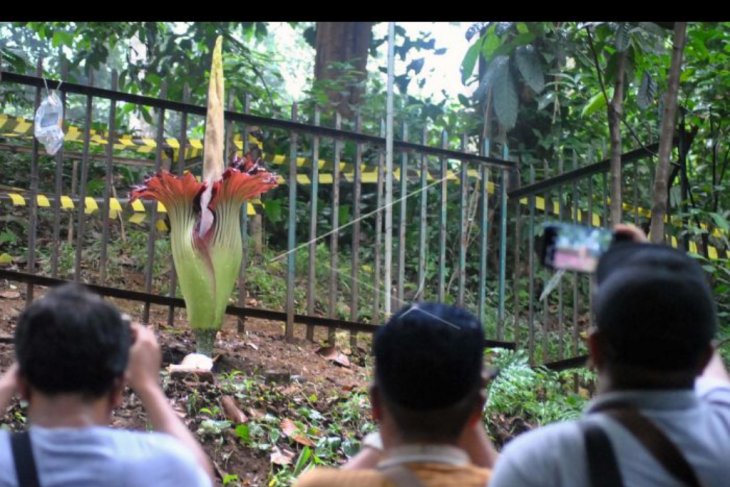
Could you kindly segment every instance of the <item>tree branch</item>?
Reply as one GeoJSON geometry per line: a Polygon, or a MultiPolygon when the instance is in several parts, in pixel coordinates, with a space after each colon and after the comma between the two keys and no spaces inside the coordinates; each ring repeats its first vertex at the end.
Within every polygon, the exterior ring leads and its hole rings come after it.
{"type": "Polygon", "coordinates": [[[605,100],[607,105],[609,104],[609,100],[601,71],[600,65],[593,41],[593,40],[589,25],[585,27],[587,32],[589,44],[593,57],[600,86],[605,100]]]}

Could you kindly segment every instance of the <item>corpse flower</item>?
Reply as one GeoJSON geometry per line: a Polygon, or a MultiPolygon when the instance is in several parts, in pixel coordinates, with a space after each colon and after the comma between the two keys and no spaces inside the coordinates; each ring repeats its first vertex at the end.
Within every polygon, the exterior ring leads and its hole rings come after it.
{"type": "Polygon", "coordinates": [[[165,206],[170,219],[172,255],[180,286],[186,305],[188,320],[196,336],[197,352],[211,357],[216,333],[221,327],[226,307],[240,269],[242,258],[242,239],[240,221],[241,207],[245,201],[256,197],[276,186],[276,175],[264,169],[257,149],[241,158],[236,157],[229,167],[225,167],[223,161],[224,142],[223,79],[221,48],[222,37],[218,37],[214,48],[210,79],[204,150],[203,178],[201,183],[188,171],[180,177],[163,170],[145,180],[144,184],[133,188],[131,195],[132,200],[140,198],[157,200],[165,206]]]}

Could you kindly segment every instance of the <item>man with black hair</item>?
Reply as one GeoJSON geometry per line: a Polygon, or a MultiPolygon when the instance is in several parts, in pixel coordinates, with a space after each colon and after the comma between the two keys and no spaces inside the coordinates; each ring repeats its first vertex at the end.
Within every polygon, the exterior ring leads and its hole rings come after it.
{"type": "Polygon", "coordinates": [[[370,391],[373,416],[379,427],[385,454],[373,469],[362,463],[359,469],[316,469],[302,476],[295,487],[324,487],[346,485],[350,487],[405,486],[483,486],[489,478],[489,470],[473,464],[472,459],[485,459],[478,464],[490,464],[494,451],[486,435],[481,419],[484,397],[483,357],[484,335],[479,321],[466,310],[442,304],[420,303],[402,308],[374,336],[375,377],[370,391]]]}
{"type": "Polygon", "coordinates": [[[87,487],[102,485],[113,486],[211,486],[211,471],[205,452],[171,407],[159,384],[161,357],[159,346],[151,330],[125,320],[116,308],[80,285],[68,284],[49,291],[45,296],[33,302],[21,315],[15,331],[15,348],[17,360],[0,378],[0,411],[5,411],[13,395],[17,392],[28,402],[27,416],[31,427],[27,433],[13,434],[0,429],[0,486],[87,487]],[[121,403],[125,380],[141,400],[154,433],[136,432],[109,428],[112,412],[121,403]]]}
{"type": "MultiPolygon", "coordinates": [[[[596,289],[594,301],[595,327],[588,339],[590,357],[598,372],[599,390],[582,419],[550,425],[522,435],[508,444],[496,464],[490,487],[533,486],[696,486],[713,487],[728,486],[730,477],[730,378],[712,342],[717,326],[716,307],[703,270],[697,262],[678,250],[665,246],[635,241],[615,244],[600,258],[595,276],[596,289]]],[[[641,241],[643,236],[622,225],[621,232],[641,241]]]]}

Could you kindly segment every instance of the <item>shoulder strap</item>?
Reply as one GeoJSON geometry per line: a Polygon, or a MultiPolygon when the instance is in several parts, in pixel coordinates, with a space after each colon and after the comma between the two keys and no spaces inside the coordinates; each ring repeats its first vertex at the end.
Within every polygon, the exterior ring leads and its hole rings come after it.
{"type": "Polygon", "coordinates": [[[589,484],[592,487],[623,487],[623,481],[621,475],[612,446],[608,437],[604,430],[597,424],[586,421],[579,421],[579,425],[583,433],[586,449],[589,484]]]}
{"type": "Polygon", "coordinates": [[[403,465],[394,465],[380,470],[380,472],[397,487],[425,487],[423,483],[418,478],[409,468],[403,465]]]}
{"type": "Polygon", "coordinates": [[[651,421],[640,413],[635,407],[622,407],[605,411],[604,412],[617,421],[633,435],[668,472],[684,484],[691,487],[702,487],[695,471],[673,441],[651,421]]]}
{"type": "Polygon", "coordinates": [[[40,487],[35,463],[31,446],[31,442],[29,432],[26,431],[18,433],[13,433],[10,438],[12,452],[14,459],[17,478],[20,487],[40,487]]]}

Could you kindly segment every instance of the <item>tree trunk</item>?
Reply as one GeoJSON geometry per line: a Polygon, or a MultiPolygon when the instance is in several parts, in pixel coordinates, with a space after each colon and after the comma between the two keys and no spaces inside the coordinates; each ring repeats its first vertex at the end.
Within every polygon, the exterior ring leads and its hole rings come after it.
{"type": "Polygon", "coordinates": [[[610,221],[614,225],[622,222],[622,168],[621,164],[622,142],[620,127],[623,113],[624,76],[628,50],[625,50],[619,53],[616,76],[615,87],[613,97],[607,107],[609,124],[611,151],[610,174],[610,196],[611,200],[610,209],[610,221]]]}
{"type": "Polygon", "coordinates": [[[366,67],[369,47],[372,37],[372,28],[373,22],[318,22],[316,29],[315,81],[342,81],[345,86],[327,86],[326,90],[329,101],[344,117],[350,118],[354,113],[353,106],[359,105],[363,89],[363,82],[367,75],[366,67]],[[350,63],[350,67],[355,71],[354,76],[345,76],[348,70],[339,65],[332,66],[332,63],[350,63]]]}
{"type": "Polygon", "coordinates": [[[686,36],[686,22],[676,22],[674,28],[674,36],[672,57],[661,127],[657,166],[654,180],[652,213],[649,239],[654,243],[661,243],[664,239],[664,219],[667,212],[667,204],[669,164],[673,143],[675,121],[681,65],[686,36]]]}

